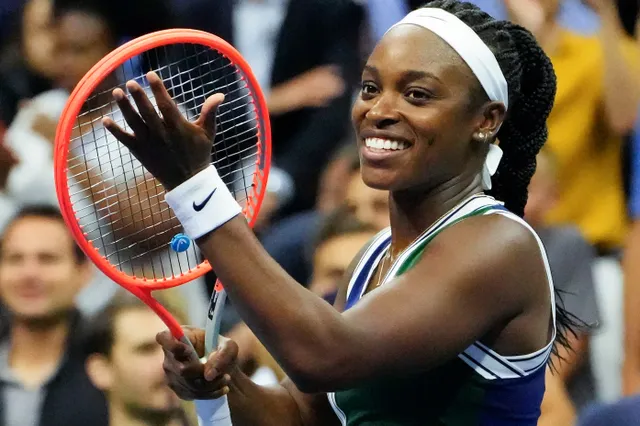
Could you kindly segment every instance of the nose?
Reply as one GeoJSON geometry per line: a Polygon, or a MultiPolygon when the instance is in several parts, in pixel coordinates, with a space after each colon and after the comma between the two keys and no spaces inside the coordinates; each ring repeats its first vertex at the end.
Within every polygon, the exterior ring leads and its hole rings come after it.
{"type": "Polygon", "coordinates": [[[366,119],[373,123],[379,128],[383,128],[396,123],[399,121],[399,112],[397,106],[397,99],[392,93],[380,94],[371,108],[366,114],[366,119]]]}

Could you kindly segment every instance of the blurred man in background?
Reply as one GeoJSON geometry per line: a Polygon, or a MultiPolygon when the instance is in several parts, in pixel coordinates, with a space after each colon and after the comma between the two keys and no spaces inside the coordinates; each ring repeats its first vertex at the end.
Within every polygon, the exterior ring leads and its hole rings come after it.
{"type": "Polygon", "coordinates": [[[76,296],[91,278],[90,264],[71,237],[60,214],[53,207],[31,207],[21,211],[8,225],[0,241],[0,300],[8,312],[10,326],[0,340],[0,426],[107,426],[106,400],[90,382],[84,369],[85,358],[82,338],[82,319],[75,307],[76,296]]]}
{"type": "MultiPolygon", "coordinates": [[[[86,363],[87,372],[94,385],[105,393],[108,401],[110,426],[189,426],[181,401],[169,387],[166,382],[163,369],[163,353],[155,338],[157,333],[168,328],[150,308],[133,296],[127,293],[117,295],[104,310],[93,319],[87,341],[87,352],[89,356],[86,363]]],[[[171,297],[166,291],[156,292],[154,297],[182,323],[187,319],[179,300],[171,297]]]]}

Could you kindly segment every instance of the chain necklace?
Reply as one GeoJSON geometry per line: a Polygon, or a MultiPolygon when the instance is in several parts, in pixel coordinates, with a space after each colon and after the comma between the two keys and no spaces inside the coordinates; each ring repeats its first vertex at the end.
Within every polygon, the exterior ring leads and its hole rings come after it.
{"type": "MultiPolygon", "coordinates": [[[[421,233],[404,249],[396,256],[396,259],[401,256],[419,240],[432,229],[435,224],[439,223],[442,219],[448,215],[458,207],[461,204],[459,203],[453,207],[442,215],[421,233]]],[[[380,263],[377,282],[373,289],[380,287],[384,283],[382,282],[383,276],[383,271],[386,264],[387,259],[392,259],[392,249],[391,244],[388,250],[380,263]]],[[[476,197],[485,194],[481,193],[476,193],[464,200],[469,200],[476,197]]],[[[394,259],[391,262],[391,267],[393,267],[394,259]]],[[[387,274],[385,274],[385,279],[387,274]]]]}

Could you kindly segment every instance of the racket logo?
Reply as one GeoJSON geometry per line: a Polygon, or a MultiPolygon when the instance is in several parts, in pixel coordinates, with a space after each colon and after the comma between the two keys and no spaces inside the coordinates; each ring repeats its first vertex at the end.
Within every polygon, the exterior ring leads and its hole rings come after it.
{"type": "Polygon", "coordinates": [[[216,187],[201,203],[197,204],[196,203],[194,200],[193,205],[193,209],[198,212],[202,210],[213,196],[217,189],[216,187]]]}

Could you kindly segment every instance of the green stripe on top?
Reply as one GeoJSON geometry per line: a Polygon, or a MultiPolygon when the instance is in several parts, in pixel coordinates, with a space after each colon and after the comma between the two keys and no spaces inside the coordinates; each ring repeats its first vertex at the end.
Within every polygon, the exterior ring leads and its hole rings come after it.
{"type": "Polygon", "coordinates": [[[414,247],[410,252],[407,258],[401,264],[392,276],[396,277],[401,275],[416,265],[419,261],[427,245],[441,232],[451,226],[456,224],[465,219],[475,216],[479,216],[495,208],[495,206],[487,206],[462,216],[451,222],[430,235],[414,247]]]}

